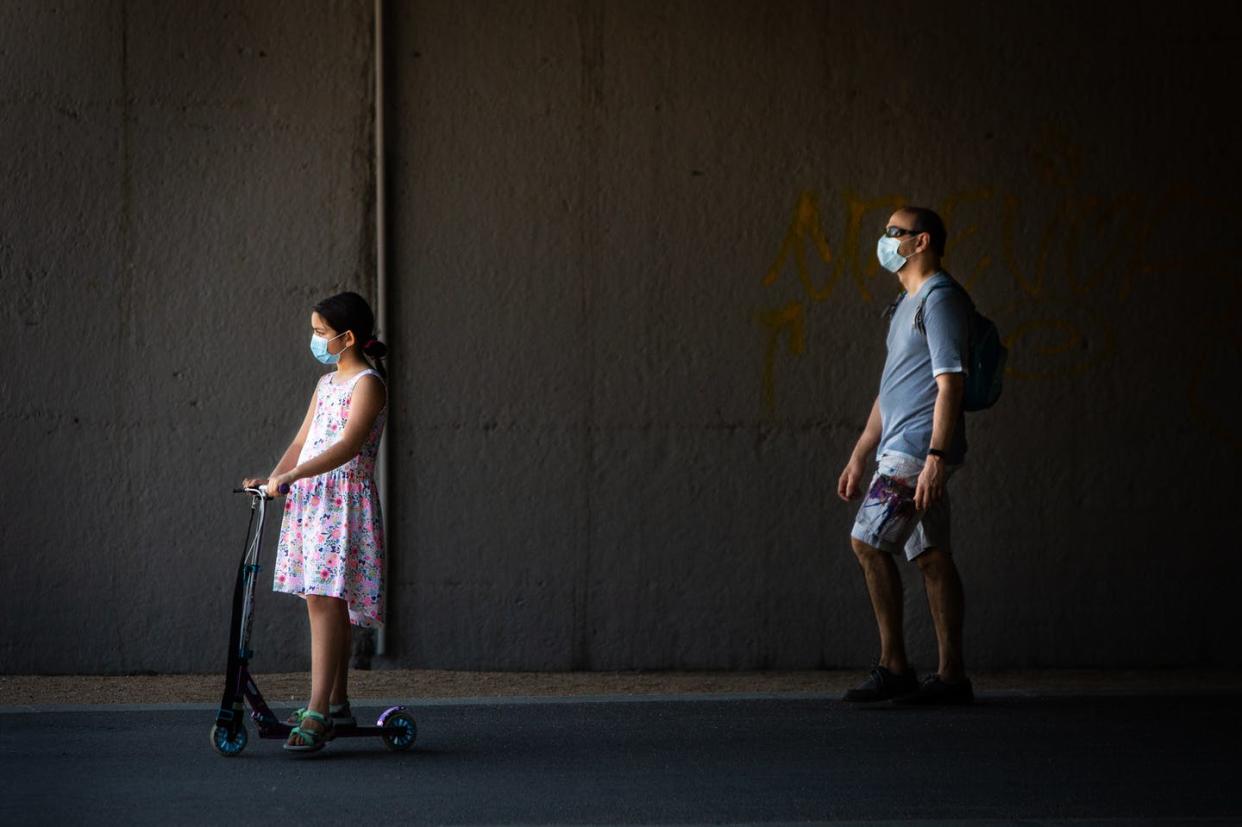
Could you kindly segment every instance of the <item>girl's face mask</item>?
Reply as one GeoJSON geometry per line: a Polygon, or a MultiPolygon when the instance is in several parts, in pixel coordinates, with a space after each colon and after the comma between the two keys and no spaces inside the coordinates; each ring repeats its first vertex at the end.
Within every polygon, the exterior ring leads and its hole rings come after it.
{"type": "Polygon", "coordinates": [[[316,335],[312,335],[310,345],[310,349],[315,358],[320,362],[326,365],[332,365],[338,363],[340,358],[340,354],[333,354],[329,352],[329,346],[330,342],[346,334],[343,333],[329,339],[316,335]]]}

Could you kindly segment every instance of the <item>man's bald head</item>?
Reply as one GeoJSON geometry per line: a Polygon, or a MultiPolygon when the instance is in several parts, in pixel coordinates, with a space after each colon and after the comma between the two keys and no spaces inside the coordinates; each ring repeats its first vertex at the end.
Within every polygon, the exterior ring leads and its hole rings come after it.
{"type": "Polygon", "coordinates": [[[917,233],[927,233],[929,237],[929,247],[937,257],[943,257],[947,239],[947,231],[943,221],[937,213],[929,208],[907,206],[899,209],[897,213],[907,217],[910,222],[910,229],[917,233]]]}

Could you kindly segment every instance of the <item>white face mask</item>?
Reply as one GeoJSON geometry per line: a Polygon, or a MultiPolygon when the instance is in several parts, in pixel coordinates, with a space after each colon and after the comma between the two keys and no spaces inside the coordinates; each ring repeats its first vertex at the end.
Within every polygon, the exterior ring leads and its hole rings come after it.
{"type": "Polygon", "coordinates": [[[895,274],[906,264],[907,258],[898,252],[901,240],[895,237],[882,236],[877,243],[877,257],[882,267],[895,274]]]}

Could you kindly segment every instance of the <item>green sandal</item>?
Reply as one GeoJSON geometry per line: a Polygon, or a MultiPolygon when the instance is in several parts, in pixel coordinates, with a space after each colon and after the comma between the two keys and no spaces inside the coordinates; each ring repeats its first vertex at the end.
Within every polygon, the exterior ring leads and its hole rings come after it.
{"type": "Polygon", "coordinates": [[[305,710],[302,714],[303,723],[308,718],[319,723],[321,728],[317,730],[305,728],[301,725],[296,726],[290,733],[289,740],[285,743],[283,748],[288,751],[301,752],[314,752],[323,748],[328,740],[333,738],[333,725],[330,719],[319,713],[312,710],[305,710]],[[302,743],[291,743],[294,736],[300,738],[302,743]]]}
{"type": "Polygon", "coordinates": [[[352,712],[349,701],[347,700],[342,704],[338,704],[330,705],[329,714],[332,720],[334,726],[357,726],[357,721],[352,712]]]}
{"type": "MultiPolygon", "coordinates": [[[[353,714],[348,701],[342,704],[331,704],[329,710],[329,714],[332,719],[334,726],[357,726],[357,721],[353,714]]],[[[296,710],[284,721],[291,726],[296,726],[300,724],[303,717],[308,710],[304,707],[296,710]]]]}

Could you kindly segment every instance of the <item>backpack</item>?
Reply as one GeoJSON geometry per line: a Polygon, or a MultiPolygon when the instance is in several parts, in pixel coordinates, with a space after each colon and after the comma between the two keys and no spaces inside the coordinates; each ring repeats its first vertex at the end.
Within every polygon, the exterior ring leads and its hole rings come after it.
{"type": "Polygon", "coordinates": [[[1001,341],[996,325],[991,320],[979,313],[966,290],[954,280],[950,279],[948,284],[934,284],[921,301],[915,317],[915,325],[926,335],[923,318],[926,301],[935,290],[947,287],[957,288],[971,305],[968,338],[967,374],[963,399],[963,410],[970,412],[983,410],[993,406],[1001,395],[1004,370],[1007,358],[1007,350],[1001,341]]]}

